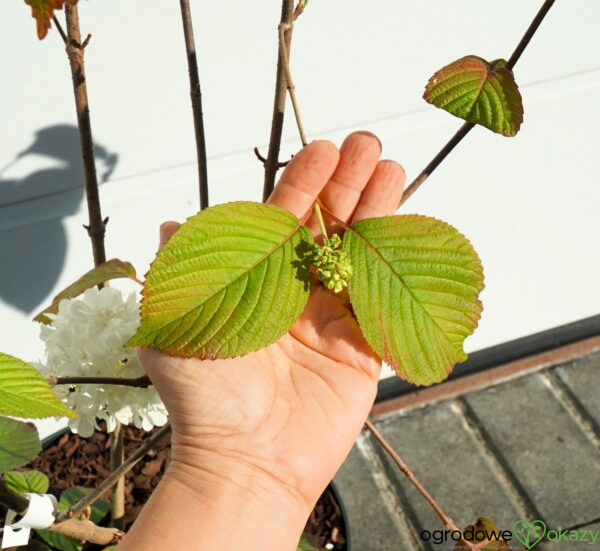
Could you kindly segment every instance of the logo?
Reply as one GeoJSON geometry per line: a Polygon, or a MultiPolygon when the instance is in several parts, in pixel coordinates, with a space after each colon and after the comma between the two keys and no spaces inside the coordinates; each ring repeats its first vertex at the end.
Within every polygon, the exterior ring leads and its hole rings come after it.
{"type": "Polygon", "coordinates": [[[543,538],[546,532],[546,526],[543,521],[537,520],[533,522],[529,522],[522,520],[515,522],[513,529],[514,536],[530,550],[543,538]]]}

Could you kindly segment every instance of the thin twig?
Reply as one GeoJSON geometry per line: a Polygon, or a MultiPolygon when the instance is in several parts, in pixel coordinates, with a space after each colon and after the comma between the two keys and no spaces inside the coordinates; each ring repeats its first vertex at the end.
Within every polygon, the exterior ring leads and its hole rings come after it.
{"type": "MultiPolygon", "coordinates": [[[[404,192],[400,206],[424,183],[431,174],[441,163],[461,140],[470,132],[475,125],[474,123],[466,122],[461,127],[443,148],[438,153],[433,159],[420,173],[404,192]]],[[[507,62],[506,69],[512,70],[526,48],[545,17],[556,0],[546,0],[538,12],[507,62]]]]}
{"type": "Polygon", "coordinates": [[[300,113],[294,85],[289,64],[289,56],[285,41],[285,33],[291,30],[292,25],[283,23],[279,25],[279,40],[280,54],[283,64],[284,72],[286,81],[286,85],[292,104],[297,125],[303,147],[307,145],[307,141],[300,113]]]}
{"type": "Polygon", "coordinates": [[[403,194],[399,206],[403,205],[425,181],[431,174],[456,146],[473,128],[476,124],[469,122],[465,122],[456,133],[444,146],[430,162],[407,188],[403,194]]]}
{"type": "MultiPolygon", "coordinates": [[[[279,168],[279,157],[286,99],[286,82],[281,53],[281,48],[278,48],[278,57],[273,111],[268,153],[265,165],[265,173],[263,191],[263,201],[267,200],[274,188],[276,174],[279,168]]],[[[282,0],[282,10],[280,23],[290,25],[293,23],[294,0],[282,0]]],[[[285,32],[284,41],[288,55],[290,51],[292,32],[292,27],[285,32]]]]}
{"type": "Polygon", "coordinates": [[[105,224],[101,211],[99,195],[92,134],[84,64],[84,49],[81,45],[81,37],[77,5],[66,4],[65,8],[67,32],[67,44],[66,49],[70,64],[76,108],[85,181],[85,187],[89,218],[87,230],[92,243],[94,262],[96,266],[106,261],[106,256],[104,244],[105,224]]]}
{"type": "Polygon", "coordinates": [[[147,375],[146,375],[135,378],[103,377],[94,376],[60,377],[49,377],[46,380],[50,386],[61,385],[92,384],[103,385],[117,385],[144,388],[151,386],[152,384],[147,375]]]}
{"type": "Polygon", "coordinates": [[[512,70],[538,29],[547,14],[555,2],[555,0],[546,0],[534,18],[520,41],[507,62],[506,68],[512,71],[512,70]]]}
{"type": "Polygon", "coordinates": [[[69,509],[60,513],[57,517],[57,522],[67,519],[80,512],[92,504],[98,499],[116,483],[118,479],[134,467],[135,464],[141,459],[170,432],[172,426],[168,423],[149,438],[113,472],[94,490],[81,500],[72,505],[69,509]]]}
{"type": "Polygon", "coordinates": [[[65,45],[67,44],[68,40],[67,36],[60,22],[56,16],[57,15],[53,15],[53,21],[65,45]]]}
{"type": "MultiPolygon", "coordinates": [[[[461,532],[450,517],[447,516],[440,506],[413,474],[411,470],[369,419],[365,420],[365,426],[397,465],[401,471],[431,506],[442,521],[444,525],[448,530],[461,532]]],[[[467,542],[463,541],[459,542],[473,550],[478,551],[467,542]]]]}
{"type": "Polygon", "coordinates": [[[196,145],[199,180],[200,202],[200,208],[203,209],[209,207],[208,180],[208,176],[206,146],[202,106],[202,98],[197,59],[192,20],[189,0],[180,0],[181,10],[187,57],[190,86],[190,92],[194,124],[196,145]]]}
{"type": "MultiPolygon", "coordinates": [[[[267,159],[263,156],[262,155],[259,150],[258,147],[254,147],[253,151],[258,160],[263,164],[263,167],[267,161],[267,159]]],[[[278,168],[282,168],[288,165],[290,161],[288,161],[290,160],[282,162],[278,162],[278,168]]],[[[293,154],[291,157],[293,158],[293,154]]]]}

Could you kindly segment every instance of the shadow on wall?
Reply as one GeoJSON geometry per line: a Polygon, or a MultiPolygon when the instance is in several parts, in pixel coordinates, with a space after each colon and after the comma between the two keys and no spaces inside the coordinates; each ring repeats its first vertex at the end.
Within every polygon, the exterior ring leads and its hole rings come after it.
{"type": "MultiPolygon", "coordinates": [[[[61,219],[77,212],[85,196],[78,130],[74,125],[56,125],[41,129],[36,132],[33,143],[0,170],[0,222],[8,210],[18,208],[19,217],[32,218],[33,222],[29,224],[0,230],[0,300],[26,313],[31,313],[45,300],[55,285],[63,269],[67,251],[67,237],[61,219]],[[52,160],[59,165],[36,171],[21,179],[7,179],[3,177],[9,168],[32,155],[42,156],[52,160]],[[52,215],[49,220],[46,211],[51,204],[52,215]],[[43,221],[34,222],[37,216],[43,221]]],[[[99,181],[103,182],[109,179],[118,162],[118,154],[110,152],[102,145],[95,145],[99,181]]]]}

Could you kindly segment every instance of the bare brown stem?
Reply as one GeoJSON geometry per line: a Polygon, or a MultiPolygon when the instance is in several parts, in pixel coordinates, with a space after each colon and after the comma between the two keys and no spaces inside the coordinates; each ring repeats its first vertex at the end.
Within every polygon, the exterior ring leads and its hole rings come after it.
{"type": "Polygon", "coordinates": [[[443,161],[462,139],[472,130],[475,125],[474,123],[466,122],[459,129],[455,134],[443,147],[407,188],[403,194],[399,206],[403,205],[417,190],[425,181],[430,175],[443,161]]]}
{"type": "MultiPolygon", "coordinates": [[[[421,494],[430,505],[442,521],[444,525],[448,530],[461,532],[450,517],[447,516],[441,507],[418,480],[411,470],[369,419],[365,420],[365,426],[397,465],[401,471],[421,494]]],[[[478,551],[463,539],[460,543],[475,551],[478,551]]]]}
{"type": "Polygon", "coordinates": [[[118,385],[135,387],[146,388],[152,384],[148,376],[144,375],[136,378],[102,377],[89,376],[67,377],[50,377],[45,380],[52,386],[57,385],[93,384],[104,385],[118,385]]]}
{"type": "Polygon", "coordinates": [[[86,542],[104,546],[114,544],[123,539],[125,534],[121,529],[102,527],[98,526],[89,520],[68,519],[62,522],[53,524],[48,530],[57,533],[73,538],[85,543],[86,542]]]}
{"type": "Polygon", "coordinates": [[[101,212],[91,126],[89,105],[86,82],[84,59],[84,48],[81,42],[81,37],[77,5],[66,4],[65,8],[67,32],[67,40],[66,49],[70,64],[76,108],[85,181],[85,187],[89,218],[89,223],[86,228],[92,243],[94,262],[96,266],[106,261],[104,241],[106,222],[101,212]]]}
{"type": "MultiPolygon", "coordinates": [[[[85,72],[84,55],[85,50],[91,36],[89,33],[82,44],[77,5],[66,4],[65,9],[67,32],[67,42],[66,47],[71,69],[79,132],[82,158],[84,169],[86,195],[89,218],[89,224],[85,226],[92,243],[94,263],[97,266],[107,261],[104,242],[106,226],[108,218],[103,218],[101,210],[93,144],[90,115],[85,72]]],[[[111,500],[112,506],[112,519],[118,519],[124,516],[124,485],[122,481],[115,486],[111,500]]],[[[112,453],[122,447],[122,437],[119,432],[113,432],[111,436],[111,467],[115,468],[121,456],[112,453]]]]}
{"type": "MultiPolygon", "coordinates": [[[[471,131],[475,124],[466,121],[456,133],[412,182],[404,192],[400,205],[404,204],[425,181],[464,137],[471,131]]],[[[509,59],[506,66],[511,71],[523,53],[537,30],[556,0],[546,0],[534,18],[509,59]]]]}
{"type": "Polygon", "coordinates": [[[290,96],[298,129],[303,147],[307,145],[307,141],[299,109],[297,98],[289,64],[289,56],[285,41],[285,33],[291,30],[292,26],[290,24],[279,24],[279,38],[280,56],[282,60],[287,89],[290,96]]]}
{"type": "Polygon", "coordinates": [[[199,180],[200,202],[200,208],[203,209],[209,207],[208,180],[207,157],[202,105],[202,97],[192,20],[189,0],[180,0],[182,18],[184,33],[190,85],[190,93],[192,108],[195,134],[199,180]]]}
{"type": "Polygon", "coordinates": [[[555,0],[546,0],[536,15],[507,62],[506,68],[512,71],[512,70],[538,29],[547,14],[555,2],[555,0]]]}
{"type": "MultiPolygon", "coordinates": [[[[276,175],[279,168],[279,157],[286,99],[286,82],[281,52],[281,48],[278,48],[278,57],[275,90],[274,104],[268,153],[265,165],[265,173],[263,191],[263,201],[266,201],[274,188],[276,175]]],[[[294,0],[282,0],[281,24],[290,25],[290,27],[284,34],[284,41],[286,49],[289,55],[291,43],[293,15],[294,11],[294,0]]]]}
{"type": "Polygon", "coordinates": [[[149,438],[113,472],[93,491],[81,500],[72,505],[69,509],[60,513],[56,518],[58,523],[79,513],[92,504],[106,492],[126,473],[169,433],[171,429],[170,423],[168,423],[149,438]]]}

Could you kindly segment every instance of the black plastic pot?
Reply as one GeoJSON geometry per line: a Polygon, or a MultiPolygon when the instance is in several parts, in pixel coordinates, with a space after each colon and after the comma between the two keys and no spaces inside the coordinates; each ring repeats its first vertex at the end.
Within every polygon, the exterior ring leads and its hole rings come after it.
{"type": "MultiPolygon", "coordinates": [[[[346,551],[352,551],[351,536],[351,531],[346,509],[334,482],[332,480],[329,485],[342,514],[343,525],[346,542],[346,551]]],[[[70,431],[70,427],[64,427],[58,431],[44,438],[41,443],[43,451],[58,441],[62,436],[70,431]]]]}
{"type": "Polygon", "coordinates": [[[352,551],[351,536],[351,531],[346,509],[339,493],[333,480],[330,483],[330,487],[335,498],[337,502],[341,512],[343,521],[346,544],[347,551],[352,551]]]}

